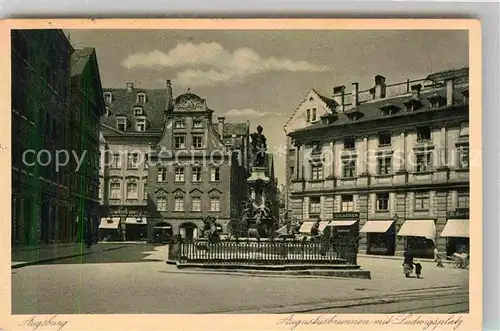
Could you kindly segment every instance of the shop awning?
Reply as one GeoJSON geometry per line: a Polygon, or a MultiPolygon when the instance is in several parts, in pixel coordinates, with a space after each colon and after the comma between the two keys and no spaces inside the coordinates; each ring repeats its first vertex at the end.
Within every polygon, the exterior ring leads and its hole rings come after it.
{"type": "Polygon", "coordinates": [[[301,226],[299,230],[300,233],[310,233],[311,229],[315,222],[304,222],[301,226]]]}
{"type": "Polygon", "coordinates": [[[334,220],[330,222],[329,223],[327,226],[341,227],[342,226],[351,226],[357,222],[359,220],[334,220]]]}
{"type": "Polygon", "coordinates": [[[282,226],[279,230],[278,228],[277,232],[280,236],[281,235],[286,235],[288,234],[288,230],[286,225],[282,226]]]}
{"type": "Polygon", "coordinates": [[[406,220],[400,229],[397,235],[400,236],[406,236],[425,237],[429,239],[435,238],[436,233],[436,229],[435,225],[434,220],[406,220]]]}
{"type": "Polygon", "coordinates": [[[131,217],[127,217],[125,223],[126,224],[137,224],[141,225],[142,224],[146,225],[147,223],[147,218],[143,217],[141,218],[131,217]]]}
{"type": "Polygon", "coordinates": [[[102,229],[118,229],[119,223],[120,223],[120,219],[119,217],[113,218],[106,218],[102,217],[100,223],[99,228],[102,229]]]}
{"type": "Polygon", "coordinates": [[[322,231],[329,225],[330,221],[321,221],[319,225],[319,230],[322,231]]]}
{"type": "Polygon", "coordinates": [[[467,219],[449,219],[446,224],[440,236],[443,237],[464,237],[468,238],[469,236],[469,220],[467,219]]]}
{"type": "Polygon", "coordinates": [[[393,220],[389,220],[389,221],[385,220],[381,221],[377,220],[368,220],[365,224],[361,229],[360,232],[371,233],[386,233],[394,222],[393,220]]]}

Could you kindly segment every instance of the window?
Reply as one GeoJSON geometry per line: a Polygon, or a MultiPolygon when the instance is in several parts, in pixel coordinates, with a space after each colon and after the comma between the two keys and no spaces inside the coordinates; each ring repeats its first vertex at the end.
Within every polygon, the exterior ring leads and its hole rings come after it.
{"type": "Polygon", "coordinates": [[[356,161],[354,160],[346,160],[348,161],[343,161],[343,177],[348,178],[355,177],[356,175],[356,161]]]}
{"type": "Polygon", "coordinates": [[[133,199],[137,200],[138,198],[138,187],[137,183],[127,183],[127,199],[133,199]]]}
{"type": "Polygon", "coordinates": [[[353,137],[348,137],[344,138],[344,149],[355,149],[355,138],[353,137]]]}
{"type": "Polygon", "coordinates": [[[341,198],[341,211],[343,212],[354,211],[354,206],[353,195],[342,195],[341,198]]]}
{"type": "Polygon", "coordinates": [[[137,103],[142,103],[143,105],[146,101],[146,94],[144,93],[138,93],[137,96],[137,103]]]}
{"type": "Polygon", "coordinates": [[[308,124],[311,120],[311,111],[312,110],[308,109],[306,111],[306,121],[308,124]]]}
{"type": "Polygon", "coordinates": [[[117,126],[118,130],[125,131],[126,131],[127,123],[127,119],[124,117],[120,117],[116,119],[117,123],[117,126]]]}
{"type": "Polygon", "coordinates": [[[196,148],[202,148],[203,146],[203,136],[199,136],[200,135],[196,136],[193,136],[193,147],[196,148]]]}
{"type": "Polygon", "coordinates": [[[383,132],[385,133],[379,133],[378,137],[379,141],[379,146],[390,146],[391,144],[391,134],[387,132],[383,132]]]}
{"type": "Polygon", "coordinates": [[[185,123],[184,119],[179,119],[175,121],[174,128],[179,129],[181,129],[185,127],[185,123]]]}
{"type": "Polygon", "coordinates": [[[199,119],[195,119],[194,121],[193,119],[193,128],[203,128],[203,121],[199,119]]]}
{"type": "Polygon", "coordinates": [[[184,198],[182,197],[175,197],[174,202],[174,211],[181,212],[179,211],[184,211],[184,198]]]}
{"type": "Polygon", "coordinates": [[[389,156],[386,156],[378,158],[378,173],[379,175],[383,175],[390,174],[392,171],[392,158],[389,156]]]}
{"type": "Polygon", "coordinates": [[[176,149],[185,148],[185,136],[175,136],[174,139],[174,145],[176,149]]]}
{"type": "Polygon", "coordinates": [[[192,181],[195,182],[200,182],[201,180],[201,167],[200,167],[197,166],[192,168],[192,181]]]}
{"type": "Polygon", "coordinates": [[[376,203],[377,211],[388,211],[389,209],[389,193],[380,193],[376,195],[376,196],[377,205],[376,203]]]}
{"type": "Polygon", "coordinates": [[[216,167],[217,168],[212,168],[211,171],[211,181],[215,182],[220,180],[220,169],[216,167]]]}
{"type": "Polygon", "coordinates": [[[157,211],[167,211],[167,198],[165,197],[157,197],[157,211]]]}
{"type": "Polygon", "coordinates": [[[143,185],[143,200],[146,201],[147,201],[148,196],[147,189],[147,185],[145,182],[143,185]]]}
{"type": "Polygon", "coordinates": [[[465,90],[461,93],[463,94],[463,102],[466,104],[470,103],[469,102],[469,90],[465,90]]]}
{"type": "Polygon", "coordinates": [[[201,212],[201,198],[199,197],[193,197],[192,200],[192,206],[191,210],[197,212],[201,212]]]}
{"type": "Polygon", "coordinates": [[[105,102],[109,104],[110,103],[112,102],[112,93],[110,92],[105,92],[104,94],[104,98],[105,102]]]}
{"type": "Polygon", "coordinates": [[[158,167],[157,180],[159,182],[164,182],[166,181],[167,169],[163,167],[159,168],[158,167]]]}
{"type": "Polygon", "coordinates": [[[467,122],[465,122],[460,124],[460,137],[469,136],[469,123],[467,122]]]}
{"type": "Polygon", "coordinates": [[[468,169],[469,167],[469,147],[467,146],[461,146],[458,150],[458,167],[464,169],[468,169]]]}
{"type": "Polygon", "coordinates": [[[421,172],[430,171],[432,168],[432,163],[431,165],[432,160],[431,156],[432,156],[431,152],[427,152],[429,153],[424,153],[416,154],[416,170],[417,172],[421,172]]]}
{"type": "Polygon", "coordinates": [[[458,190],[458,208],[469,209],[470,197],[469,189],[462,189],[458,190]]]}
{"type": "Polygon", "coordinates": [[[175,170],[175,182],[184,182],[184,167],[176,167],[175,170]]]}
{"type": "Polygon", "coordinates": [[[431,132],[430,127],[426,126],[424,127],[418,127],[417,130],[417,141],[421,142],[423,141],[427,141],[431,139],[431,132]]]}
{"type": "Polygon", "coordinates": [[[425,191],[420,191],[422,192],[415,192],[415,210],[428,210],[429,208],[429,192],[425,191]]]}
{"type": "Polygon", "coordinates": [[[139,162],[139,154],[137,153],[130,153],[132,154],[128,154],[127,167],[127,168],[131,169],[135,169],[138,168],[139,162]]]}
{"type": "Polygon", "coordinates": [[[309,212],[310,216],[312,215],[316,216],[320,214],[321,210],[320,199],[319,197],[311,197],[310,199],[309,208],[309,212]]]}
{"type": "Polygon", "coordinates": [[[146,127],[146,123],[145,119],[136,119],[136,131],[143,132],[145,131],[146,127]]]}
{"type": "Polygon", "coordinates": [[[120,183],[118,182],[114,182],[110,184],[110,199],[120,199],[121,197],[121,190],[120,183]]]}
{"type": "Polygon", "coordinates": [[[212,197],[211,199],[210,210],[214,212],[219,212],[220,210],[220,199],[217,197],[212,197]]]}
{"type": "Polygon", "coordinates": [[[141,107],[135,107],[134,110],[134,115],[137,116],[142,116],[143,114],[143,108],[141,107]]]}
{"type": "Polygon", "coordinates": [[[115,152],[112,156],[112,162],[111,167],[114,168],[120,168],[120,154],[116,153],[115,152]]]}
{"type": "Polygon", "coordinates": [[[443,106],[443,101],[441,97],[435,97],[430,99],[429,100],[429,107],[430,109],[441,108],[439,107],[443,106]]]}
{"type": "Polygon", "coordinates": [[[316,121],[317,119],[317,117],[316,108],[313,108],[312,111],[312,122],[316,121]]]}
{"type": "Polygon", "coordinates": [[[293,176],[294,174],[294,166],[291,166],[290,169],[290,175],[293,176]]]}
{"type": "Polygon", "coordinates": [[[323,165],[321,164],[311,164],[312,180],[318,180],[323,179],[323,165]]]}

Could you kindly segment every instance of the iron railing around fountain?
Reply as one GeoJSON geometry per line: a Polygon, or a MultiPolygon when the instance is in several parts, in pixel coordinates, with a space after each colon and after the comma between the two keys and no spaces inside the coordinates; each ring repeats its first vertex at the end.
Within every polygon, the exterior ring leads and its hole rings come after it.
{"type": "Polygon", "coordinates": [[[215,242],[210,242],[204,238],[188,242],[181,240],[170,244],[169,259],[181,263],[222,264],[261,265],[356,265],[358,246],[356,240],[332,240],[318,241],[253,239],[226,239],[215,242]]]}

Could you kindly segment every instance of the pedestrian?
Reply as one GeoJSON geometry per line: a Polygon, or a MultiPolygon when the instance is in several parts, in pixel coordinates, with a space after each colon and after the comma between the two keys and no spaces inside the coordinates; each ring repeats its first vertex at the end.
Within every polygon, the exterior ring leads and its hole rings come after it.
{"type": "Polygon", "coordinates": [[[419,260],[415,260],[413,264],[414,264],[415,268],[415,271],[417,278],[421,278],[420,277],[422,270],[422,266],[419,260]]]}
{"type": "Polygon", "coordinates": [[[443,262],[442,264],[442,259],[437,246],[435,246],[434,251],[434,259],[437,264],[437,267],[444,267],[443,262]]]}
{"type": "Polygon", "coordinates": [[[404,253],[403,269],[404,271],[405,277],[409,277],[413,268],[413,254],[411,250],[411,246],[409,245],[408,245],[404,253]]]}

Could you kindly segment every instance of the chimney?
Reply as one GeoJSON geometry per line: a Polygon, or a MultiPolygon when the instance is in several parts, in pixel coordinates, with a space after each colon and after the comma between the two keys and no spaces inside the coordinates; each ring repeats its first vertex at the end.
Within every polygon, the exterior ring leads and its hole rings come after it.
{"type": "Polygon", "coordinates": [[[446,99],[447,105],[448,107],[453,106],[453,95],[454,85],[454,81],[450,79],[446,81],[446,99]]]}
{"type": "Polygon", "coordinates": [[[344,103],[345,91],[345,86],[343,85],[341,86],[337,86],[333,88],[333,98],[334,100],[339,106],[340,111],[342,112],[344,111],[344,107],[345,101],[344,103]]]}
{"type": "Polygon", "coordinates": [[[374,98],[377,99],[381,99],[386,97],[386,92],[385,77],[384,77],[380,75],[376,75],[375,78],[375,85],[374,98]]]}
{"type": "Polygon", "coordinates": [[[218,117],[218,130],[221,137],[223,137],[223,136],[224,130],[223,132],[224,127],[225,117],[218,117]]]}
{"type": "Polygon", "coordinates": [[[419,99],[420,95],[420,93],[422,86],[421,84],[415,84],[417,85],[412,85],[411,88],[412,97],[415,99],[419,99]]]}
{"type": "Polygon", "coordinates": [[[358,106],[359,104],[359,84],[358,82],[354,82],[353,84],[352,82],[352,99],[351,106],[354,107],[358,106]]]}
{"type": "Polygon", "coordinates": [[[127,85],[127,92],[130,93],[133,91],[134,85],[132,82],[127,82],[126,87],[127,85]]]}
{"type": "Polygon", "coordinates": [[[167,111],[173,108],[173,94],[172,89],[171,80],[167,80],[166,83],[166,109],[167,111]]]}

